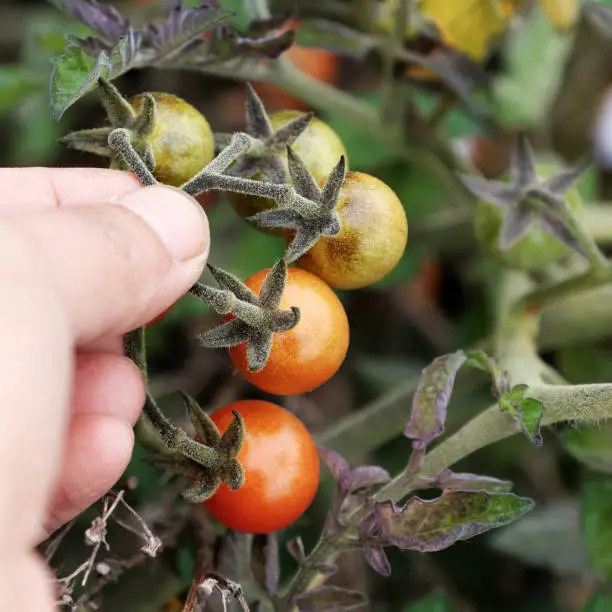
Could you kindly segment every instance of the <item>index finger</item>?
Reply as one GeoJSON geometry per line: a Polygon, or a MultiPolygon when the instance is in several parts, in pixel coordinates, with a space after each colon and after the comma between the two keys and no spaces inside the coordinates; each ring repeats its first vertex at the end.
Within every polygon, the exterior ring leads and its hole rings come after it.
{"type": "Polygon", "coordinates": [[[32,168],[0,168],[0,214],[30,212],[47,208],[94,204],[130,194],[143,186],[132,173],[102,168],[56,168],[34,167],[32,168]]]}

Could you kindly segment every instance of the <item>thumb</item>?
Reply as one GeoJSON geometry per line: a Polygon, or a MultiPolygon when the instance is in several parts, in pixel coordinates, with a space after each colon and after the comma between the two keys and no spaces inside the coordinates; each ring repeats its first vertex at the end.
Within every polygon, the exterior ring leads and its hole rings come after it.
{"type": "Polygon", "coordinates": [[[206,216],[196,200],[174,188],[158,185],[140,189],[112,202],[97,205],[69,207],[20,215],[3,221],[0,235],[4,235],[2,252],[7,261],[23,260],[36,271],[35,277],[48,284],[59,299],[76,343],[84,343],[109,334],[121,334],[145,323],[184,294],[199,277],[205,265],[209,250],[209,230],[206,216]],[[5,252],[7,248],[17,250],[13,254],[5,252]]]}

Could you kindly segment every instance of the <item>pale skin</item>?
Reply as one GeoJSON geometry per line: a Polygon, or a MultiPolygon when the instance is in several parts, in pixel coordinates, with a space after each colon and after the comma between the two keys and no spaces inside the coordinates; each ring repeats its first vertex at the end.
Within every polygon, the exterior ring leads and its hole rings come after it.
{"type": "Polygon", "coordinates": [[[146,323],[183,295],[201,274],[209,253],[209,230],[205,215],[196,201],[172,188],[159,186],[143,188],[132,175],[106,169],[0,169],[0,336],[3,345],[0,360],[0,484],[0,610],[54,610],[55,595],[51,573],[34,549],[46,536],[96,501],[119,479],[130,458],[133,446],[132,427],[141,412],[145,394],[142,376],[132,362],[123,356],[122,334],[146,323]]]}

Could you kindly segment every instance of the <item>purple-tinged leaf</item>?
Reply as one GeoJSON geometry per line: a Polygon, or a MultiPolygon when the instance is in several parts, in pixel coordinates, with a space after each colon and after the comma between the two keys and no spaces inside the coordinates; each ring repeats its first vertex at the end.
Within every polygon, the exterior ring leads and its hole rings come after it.
{"type": "Polygon", "coordinates": [[[340,483],[346,476],[350,470],[348,463],[338,452],[325,448],[321,446],[317,446],[319,454],[330,471],[336,482],[340,483]]]}
{"type": "Polygon", "coordinates": [[[340,454],[333,450],[318,446],[319,453],[321,457],[330,470],[334,478],[337,482],[340,490],[343,495],[347,495],[358,490],[372,487],[376,485],[385,483],[390,480],[390,475],[386,470],[378,466],[359,466],[351,470],[348,463],[340,454]]]}
{"type": "Polygon", "coordinates": [[[443,433],[445,424],[447,407],[449,402],[457,372],[467,359],[463,350],[437,358],[423,370],[420,381],[413,399],[411,418],[404,430],[404,435],[413,440],[413,449],[424,450],[429,443],[443,433]]]}
{"type": "Polygon", "coordinates": [[[297,536],[287,542],[286,547],[291,556],[299,563],[297,564],[303,565],[306,559],[306,556],[303,542],[300,536],[297,536]]]}
{"type": "Polygon", "coordinates": [[[294,598],[293,602],[297,607],[300,612],[347,612],[359,609],[367,603],[366,597],[362,594],[358,592],[345,589],[335,586],[323,586],[299,595],[294,598]]]}
{"type": "Polygon", "coordinates": [[[251,567],[253,575],[260,586],[271,596],[275,595],[277,590],[280,572],[279,564],[278,545],[275,534],[254,536],[252,548],[251,567]]]}
{"type": "Polygon", "coordinates": [[[51,0],[51,3],[61,10],[77,20],[88,26],[98,34],[109,41],[115,42],[127,34],[131,27],[130,20],[122,16],[117,9],[108,4],[92,0],[51,0]]]}
{"type": "Polygon", "coordinates": [[[347,474],[347,489],[352,492],[365,488],[369,488],[373,486],[386,483],[390,480],[390,475],[384,468],[377,466],[358,466],[347,474]]]}
{"type": "Polygon", "coordinates": [[[543,442],[541,430],[541,424],[544,406],[540,401],[527,396],[528,386],[524,384],[520,384],[515,386],[509,391],[502,395],[499,400],[499,405],[501,409],[506,411],[516,418],[519,422],[523,433],[535,446],[541,446],[543,442]]]}
{"type": "Polygon", "coordinates": [[[391,573],[391,566],[383,547],[377,546],[369,546],[365,545],[364,550],[365,558],[369,566],[375,571],[383,576],[388,577],[391,573]]]}
{"type": "Polygon", "coordinates": [[[438,499],[424,500],[416,496],[411,498],[404,507],[399,507],[389,501],[376,504],[375,509],[378,523],[377,534],[381,539],[401,549],[417,550],[423,552],[432,552],[442,550],[449,547],[458,541],[467,539],[512,522],[532,509],[535,503],[530,499],[517,496],[511,493],[491,493],[483,491],[446,491],[438,499]]]}
{"type": "Polygon", "coordinates": [[[371,512],[362,519],[359,524],[358,529],[359,535],[361,540],[365,542],[369,537],[373,535],[376,530],[378,526],[378,521],[377,516],[375,512],[371,512]]]}
{"type": "Polygon", "coordinates": [[[456,491],[478,491],[501,492],[510,492],[513,486],[512,482],[491,477],[468,473],[456,473],[449,469],[444,470],[429,483],[430,486],[442,489],[447,491],[451,490],[456,491]]]}
{"type": "Polygon", "coordinates": [[[156,50],[156,61],[167,60],[171,57],[176,55],[193,42],[202,38],[202,34],[231,15],[232,14],[219,8],[208,6],[200,7],[186,7],[179,10],[171,10],[165,21],[150,26],[147,32],[148,39],[156,50]]]}

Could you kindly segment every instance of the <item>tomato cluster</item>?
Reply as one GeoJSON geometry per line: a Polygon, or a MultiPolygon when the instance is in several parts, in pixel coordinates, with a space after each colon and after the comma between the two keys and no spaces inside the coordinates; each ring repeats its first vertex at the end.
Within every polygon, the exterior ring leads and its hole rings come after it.
{"type": "MultiPolygon", "coordinates": [[[[197,297],[222,304],[216,308],[225,321],[211,332],[214,342],[206,346],[225,346],[236,370],[259,389],[278,396],[306,393],[328,381],[343,364],[349,345],[349,323],[343,306],[333,289],[359,289],[377,282],[395,268],[407,245],[408,224],[403,206],[394,192],[377,177],[348,170],[348,155],[340,137],[324,122],[296,110],[281,110],[269,116],[251,88],[247,94],[247,122],[259,144],[250,157],[233,161],[227,171],[256,186],[264,182],[291,184],[297,163],[301,170],[293,190],[314,206],[330,201],[323,213],[334,216],[335,231],[321,230],[296,258],[296,266],[288,267],[283,259],[272,268],[260,271],[243,282],[223,271],[210,268],[221,288],[215,289],[201,285],[197,297]],[[305,195],[300,193],[305,180],[310,186],[305,195]],[[235,305],[224,310],[226,303],[235,305]]],[[[232,529],[262,534],[284,528],[301,516],[313,499],[319,482],[319,461],[313,438],[299,420],[281,407],[268,402],[248,400],[228,405],[211,416],[222,435],[237,411],[245,425],[245,436],[237,458],[244,471],[244,484],[236,491],[222,483],[206,504],[210,514],[232,529]]],[[[215,138],[205,118],[187,102],[170,94],[142,94],[126,102],[108,82],[103,86],[107,110],[115,105],[119,110],[109,118],[112,127],[98,130],[98,145],[117,126],[130,131],[133,148],[158,181],[180,187],[214,159],[215,138]],[[116,124],[118,115],[125,123],[116,124]]],[[[280,207],[274,199],[235,192],[228,188],[228,198],[240,218],[253,222],[252,216],[280,207]]],[[[260,228],[256,229],[284,236],[289,246],[295,238],[297,227],[260,228]]],[[[67,144],[90,151],[77,135],[69,135],[67,144]]],[[[108,151],[112,167],[125,168],[126,158],[118,158],[108,151]]],[[[158,323],[168,312],[168,308],[148,324],[158,323]]],[[[104,147],[97,146],[96,151],[105,154],[104,147]]]]}

